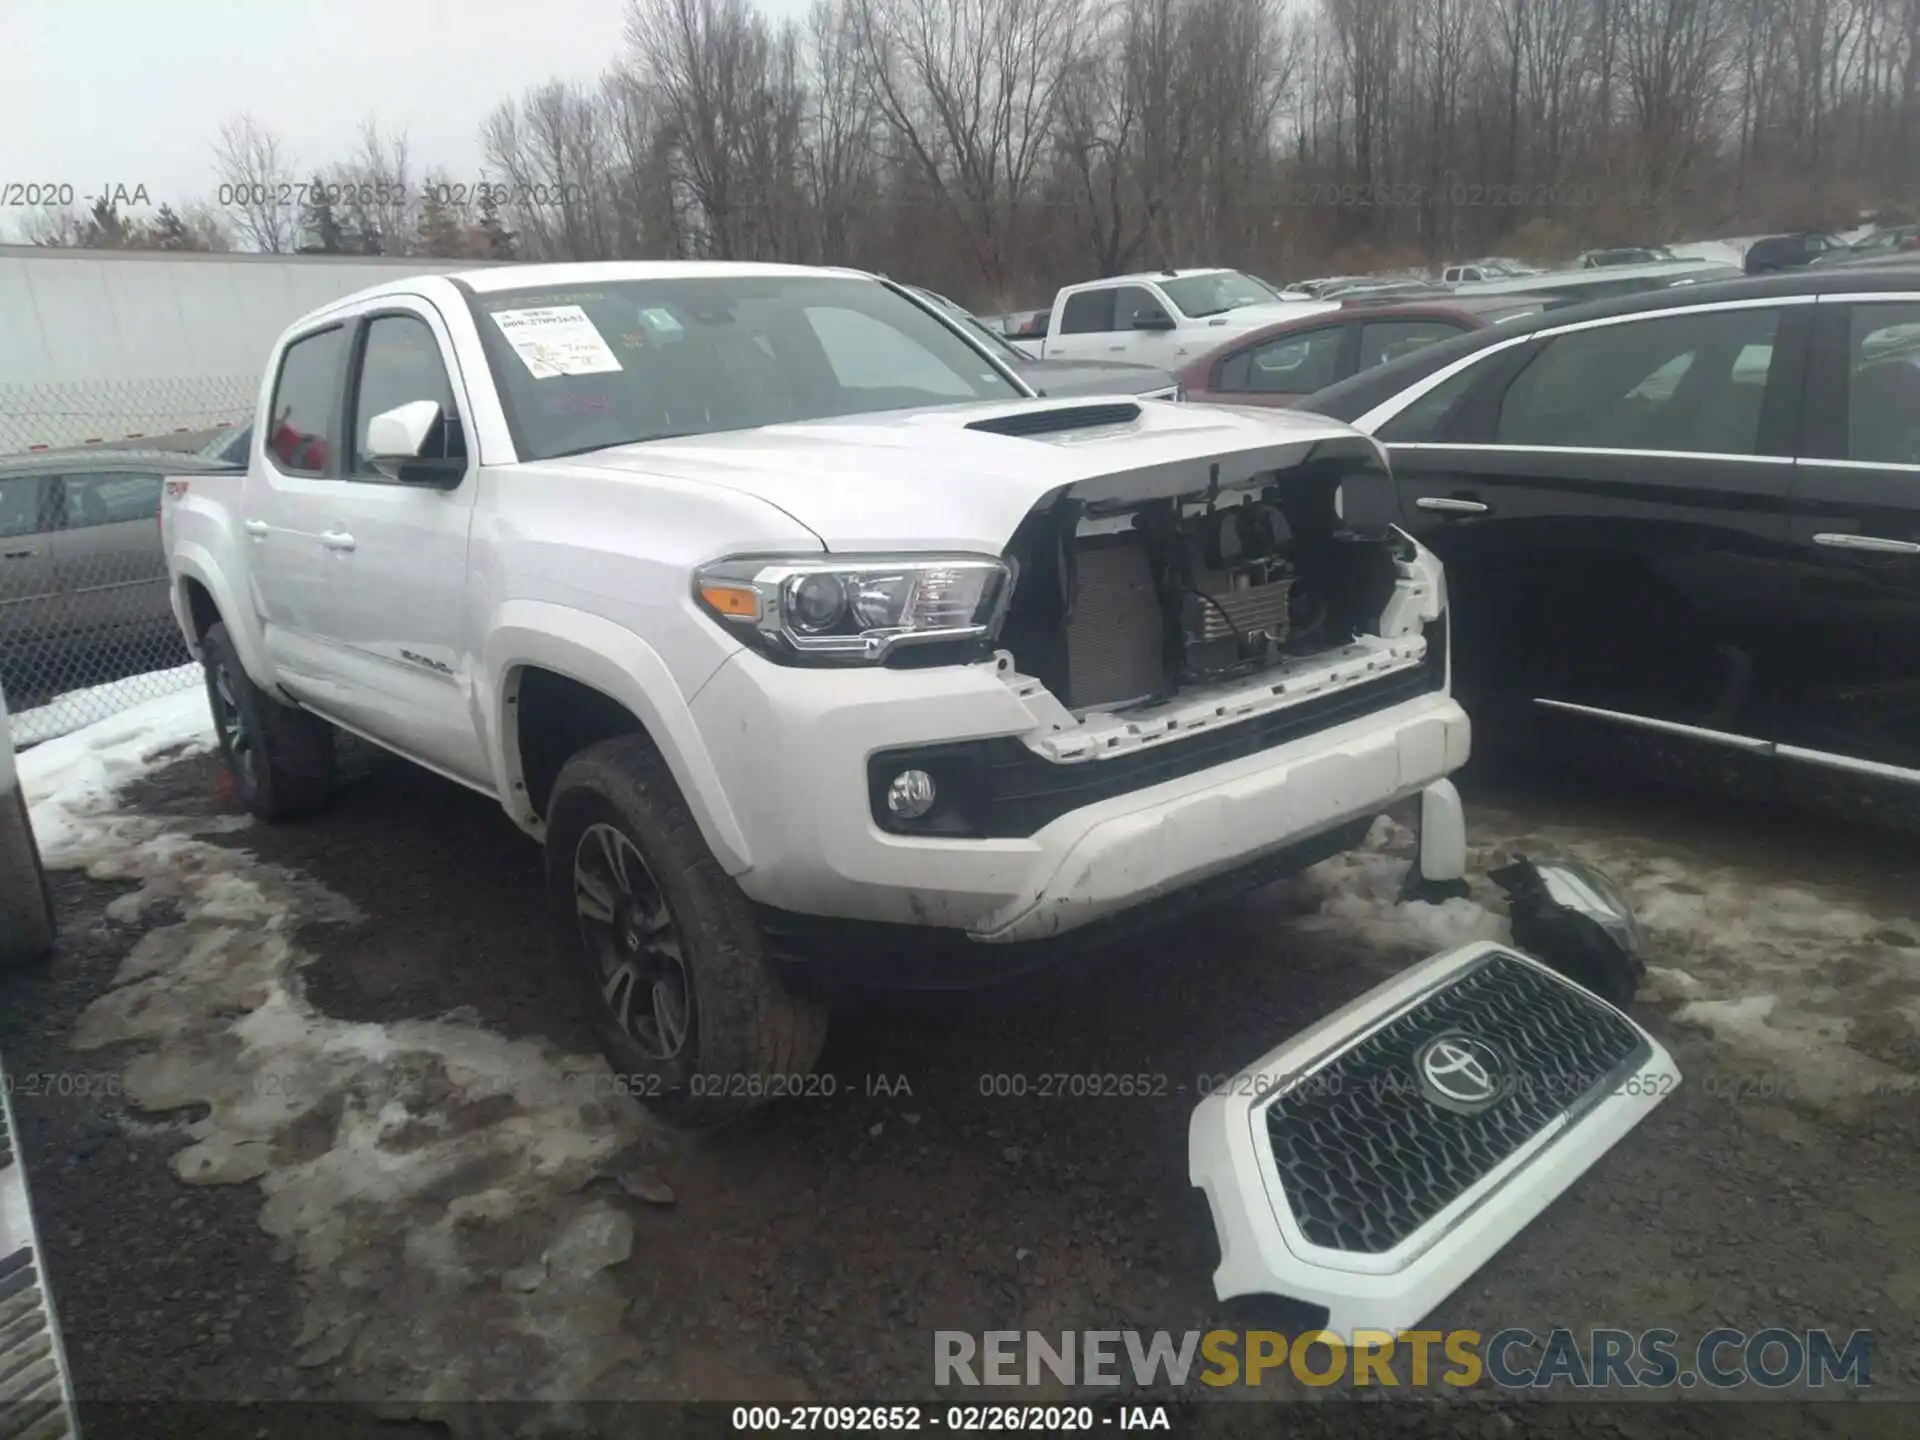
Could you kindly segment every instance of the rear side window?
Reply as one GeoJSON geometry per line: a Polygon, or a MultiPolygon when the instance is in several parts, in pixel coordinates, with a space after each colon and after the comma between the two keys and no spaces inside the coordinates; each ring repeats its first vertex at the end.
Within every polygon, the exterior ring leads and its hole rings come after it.
{"type": "Polygon", "coordinates": [[[1412,353],[1428,345],[1461,334],[1461,328],[1447,322],[1435,320],[1383,320],[1363,324],[1358,369],[1363,371],[1412,353]]]}
{"type": "Polygon", "coordinates": [[[1068,297],[1063,309],[1060,330],[1060,334],[1101,333],[1111,332],[1114,328],[1115,304],[1115,292],[1111,287],[1079,292],[1068,297]]]}
{"type": "Polygon", "coordinates": [[[1282,336],[1243,351],[1222,363],[1217,388],[1223,393],[1252,393],[1309,394],[1330,386],[1340,379],[1339,356],[1345,333],[1345,325],[1334,325],[1296,335],[1282,336]]]}
{"type": "Polygon", "coordinates": [[[44,528],[41,499],[45,478],[37,475],[23,475],[0,479],[0,538],[17,538],[37,533],[44,528]]]}
{"type": "Polygon", "coordinates": [[[1848,401],[1847,458],[1861,462],[1920,466],[1920,303],[1861,304],[1852,311],[1848,401]]]}
{"type": "Polygon", "coordinates": [[[1737,455],[1753,455],[1758,441],[1761,409],[1781,312],[1777,310],[1741,309],[1631,321],[1553,337],[1513,382],[1502,399],[1495,438],[1497,443],[1548,448],[1632,449],[1737,455]]]}
{"type": "Polygon", "coordinates": [[[159,475],[105,472],[63,476],[67,530],[139,521],[157,521],[162,483],[159,475]]]}
{"type": "Polygon", "coordinates": [[[338,448],[339,406],[338,387],[345,342],[345,329],[339,326],[299,339],[285,351],[273,394],[265,449],[279,469],[294,474],[323,475],[338,448]]]}

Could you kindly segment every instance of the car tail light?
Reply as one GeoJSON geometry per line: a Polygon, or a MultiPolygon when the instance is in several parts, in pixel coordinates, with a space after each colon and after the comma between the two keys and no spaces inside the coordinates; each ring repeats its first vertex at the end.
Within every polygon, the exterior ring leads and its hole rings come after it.
{"type": "Polygon", "coordinates": [[[1920,250],[1920,235],[1905,237],[1900,243],[1899,248],[1903,250],[1920,250]]]}

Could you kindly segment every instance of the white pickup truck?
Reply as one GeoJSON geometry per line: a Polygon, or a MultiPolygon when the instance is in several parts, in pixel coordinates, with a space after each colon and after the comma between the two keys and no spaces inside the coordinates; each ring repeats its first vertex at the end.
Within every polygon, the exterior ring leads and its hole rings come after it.
{"type": "Polygon", "coordinates": [[[1238,271],[1210,268],[1165,270],[1108,278],[1063,288],[1057,293],[1044,339],[1024,344],[1045,360],[1108,360],[1179,370],[1187,358],[1201,354],[1249,330],[1279,321],[1304,317],[1339,308],[1333,303],[1287,298],[1262,281],[1238,271]]]}
{"type": "Polygon", "coordinates": [[[1067,931],[1086,936],[1259,884],[1355,844],[1384,805],[1422,795],[1422,874],[1457,882],[1465,840],[1448,774],[1468,758],[1469,722],[1450,694],[1444,580],[1432,556],[1396,529],[1341,520],[1384,479],[1382,450],[1338,421],[1113,397],[1040,399],[993,355],[886,281],[858,272],[715,262],[502,267],[388,283],[306,316],[277,343],[261,391],[245,472],[169,479],[161,507],[174,608],[206,675],[220,742],[250,811],[270,821],[312,810],[328,797],[337,727],[490,796],[546,850],[549,891],[608,1058],[642,1100],[679,1123],[713,1123],[804,1085],[823,1040],[827,1000],[848,983],[973,983],[1030,964],[1067,931]]]}

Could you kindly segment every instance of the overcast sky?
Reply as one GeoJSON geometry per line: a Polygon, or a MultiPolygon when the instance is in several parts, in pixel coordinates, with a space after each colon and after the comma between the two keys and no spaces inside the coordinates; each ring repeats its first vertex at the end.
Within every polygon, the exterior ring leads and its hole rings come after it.
{"type": "MultiPolygon", "coordinates": [[[[347,155],[368,115],[409,136],[417,168],[436,165],[457,181],[479,168],[478,130],[487,113],[502,99],[552,78],[592,78],[618,55],[622,42],[623,0],[0,0],[0,203],[23,183],[70,184],[80,198],[114,185],[145,186],[154,203],[215,197],[211,144],[224,117],[249,110],[310,167],[347,155]]],[[[761,9],[778,16],[802,13],[807,0],[760,0],[761,9]]],[[[20,213],[0,211],[0,231],[15,239],[20,213]]]]}

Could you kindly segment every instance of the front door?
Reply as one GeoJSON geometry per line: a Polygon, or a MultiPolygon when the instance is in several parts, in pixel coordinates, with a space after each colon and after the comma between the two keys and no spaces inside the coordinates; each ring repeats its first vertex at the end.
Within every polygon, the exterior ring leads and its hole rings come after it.
{"type": "Polygon", "coordinates": [[[1790,685],[1780,733],[1782,752],[1800,759],[1880,774],[1886,766],[1920,784],[1920,302],[1909,296],[1865,300],[1835,295],[1821,301],[1808,394],[1805,438],[1796,472],[1790,528],[1796,564],[1792,592],[1790,685]]]}
{"type": "Polygon", "coordinates": [[[51,554],[52,529],[51,477],[39,474],[0,475],[0,659],[9,662],[18,705],[27,699],[26,661],[56,649],[68,627],[55,604],[56,587],[51,554]]]}
{"type": "MultiPolygon", "coordinates": [[[[63,523],[52,539],[53,561],[63,609],[87,632],[122,635],[142,631],[163,634],[176,628],[169,605],[166,563],[160,540],[158,516],[162,479],[155,473],[97,471],[60,476],[63,523]]],[[[160,659],[157,649],[151,657],[135,656],[135,660],[160,659]]]]}
{"type": "Polygon", "coordinates": [[[341,477],[329,497],[322,537],[330,569],[326,627],[338,671],[326,707],[342,721],[460,779],[491,784],[473,708],[474,656],[464,627],[468,538],[478,480],[472,470],[441,487],[391,480],[375,469],[365,451],[369,421],[378,414],[407,403],[431,399],[444,417],[423,458],[466,458],[463,387],[451,382],[451,340],[438,313],[426,301],[398,297],[359,321],[348,378],[349,442],[343,449],[341,477]]]}
{"type": "Polygon", "coordinates": [[[1776,676],[1793,410],[1797,404],[1802,307],[1783,304],[1641,317],[1575,329],[1488,356],[1489,385],[1457,397],[1458,411],[1444,414],[1444,383],[1427,412],[1443,420],[1438,438],[1395,445],[1392,421],[1378,432],[1389,445],[1404,521],[1445,562],[1454,594],[1463,690],[1479,681],[1499,702],[1593,714],[1616,723],[1702,729],[1764,747],[1767,705],[1776,676]]]}

